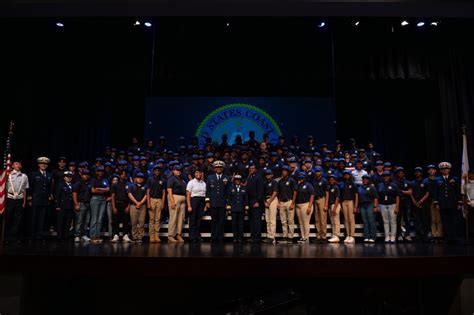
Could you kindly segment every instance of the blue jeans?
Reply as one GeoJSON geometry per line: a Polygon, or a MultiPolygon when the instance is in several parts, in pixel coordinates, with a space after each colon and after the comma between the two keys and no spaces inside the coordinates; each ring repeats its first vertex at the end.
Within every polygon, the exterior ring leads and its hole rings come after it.
{"type": "Polygon", "coordinates": [[[104,213],[106,209],[106,199],[102,196],[92,196],[90,203],[91,216],[90,233],[90,237],[93,238],[99,238],[102,224],[102,219],[104,215],[104,213]]]}
{"type": "Polygon", "coordinates": [[[90,217],[90,204],[81,202],[79,204],[79,212],[75,211],[75,229],[74,236],[76,237],[80,237],[84,235],[86,235],[86,229],[89,222],[87,220],[88,213],[90,217]]]}
{"type": "Polygon", "coordinates": [[[375,240],[377,233],[376,225],[375,220],[375,216],[373,211],[374,209],[373,203],[369,203],[371,204],[361,204],[359,208],[360,208],[360,211],[364,226],[364,237],[369,239],[373,239],[375,240]]]}

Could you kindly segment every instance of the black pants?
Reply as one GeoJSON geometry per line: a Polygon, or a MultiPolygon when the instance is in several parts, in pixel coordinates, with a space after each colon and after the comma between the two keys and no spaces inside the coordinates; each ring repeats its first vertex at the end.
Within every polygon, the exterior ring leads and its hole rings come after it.
{"type": "Polygon", "coordinates": [[[428,236],[429,232],[431,228],[431,211],[429,203],[425,202],[421,208],[414,206],[412,209],[416,231],[416,235],[417,239],[426,240],[428,236]]]}
{"type": "Polygon", "coordinates": [[[224,237],[224,227],[226,215],[226,211],[225,207],[213,207],[209,210],[211,210],[211,216],[212,220],[211,227],[211,240],[220,242],[223,241],[224,237]]]}
{"type": "Polygon", "coordinates": [[[5,236],[7,241],[12,241],[21,239],[20,232],[20,227],[24,211],[23,204],[23,199],[14,199],[6,198],[6,204],[5,217],[6,221],[5,223],[6,227],[5,236]]]}
{"type": "Polygon", "coordinates": [[[44,229],[46,212],[48,211],[49,207],[49,205],[35,205],[33,204],[32,208],[31,229],[31,238],[34,239],[42,239],[44,236],[44,229]]]}
{"type": "Polygon", "coordinates": [[[261,204],[260,202],[260,206],[256,208],[251,208],[250,213],[250,225],[251,239],[256,242],[261,241],[262,221],[262,215],[263,211],[262,210],[261,204]]]}
{"type": "Polygon", "coordinates": [[[73,219],[74,213],[73,209],[62,209],[58,211],[57,212],[56,216],[57,222],[57,236],[58,240],[64,240],[68,239],[69,235],[69,230],[73,219]]]}
{"type": "Polygon", "coordinates": [[[445,241],[455,241],[456,239],[456,210],[458,209],[452,208],[441,208],[440,210],[440,214],[443,227],[445,241]]]}
{"type": "Polygon", "coordinates": [[[112,223],[113,235],[120,235],[121,232],[123,234],[121,235],[129,234],[129,226],[130,218],[129,213],[126,213],[126,209],[128,205],[128,202],[121,201],[117,201],[115,204],[117,209],[117,213],[112,213],[112,223]]]}
{"type": "Polygon", "coordinates": [[[200,227],[205,204],[205,197],[191,197],[191,203],[192,211],[189,216],[189,238],[191,241],[200,240],[200,227]]]}
{"type": "Polygon", "coordinates": [[[232,224],[233,240],[236,241],[241,241],[243,240],[244,232],[244,212],[232,212],[232,224]]]}
{"type": "Polygon", "coordinates": [[[402,224],[402,218],[405,222],[406,236],[410,236],[411,227],[410,216],[410,204],[406,202],[400,202],[399,209],[399,211],[397,215],[397,229],[396,236],[397,238],[402,235],[402,228],[401,230],[402,224]]]}

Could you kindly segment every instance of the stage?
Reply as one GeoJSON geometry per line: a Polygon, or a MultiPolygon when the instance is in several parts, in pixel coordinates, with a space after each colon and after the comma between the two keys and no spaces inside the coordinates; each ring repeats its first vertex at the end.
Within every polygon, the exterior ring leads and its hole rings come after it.
{"type": "Polygon", "coordinates": [[[98,245],[83,243],[60,243],[49,241],[44,242],[3,245],[0,249],[0,267],[4,276],[20,283],[19,290],[24,314],[61,314],[65,307],[71,308],[79,295],[83,301],[81,305],[74,305],[73,313],[112,313],[123,314],[128,312],[162,310],[166,313],[225,313],[248,308],[242,313],[277,312],[328,312],[349,292],[335,313],[350,311],[357,314],[401,314],[422,314],[431,310],[435,314],[458,314],[461,307],[460,288],[464,281],[474,274],[474,245],[412,244],[322,244],[292,245],[212,244],[208,243],[196,244],[113,244],[108,242],[98,245]],[[142,303],[131,306],[130,299],[139,299],[142,303]]]}
{"type": "Polygon", "coordinates": [[[263,244],[212,244],[208,243],[196,244],[156,244],[104,243],[99,245],[84,243],[61,243],[51,241],[44,243],[9,244],[0,249],[0,267],[3,271],[32,273],[41,272],[65,272],[75,265],[74,273],[82,275],[112,275],[126,267],[130,275],[136,273],[152,276],[204,278],[215,277],[221,278],[252,277],[292,278],[321,277],[406,277],[461,276],[474,273],[474,245],[413,244],[364,244],[360,243],[348,245],[342,244],[271,245],[263,244]],[[285,273],[281,273],[281,268],[285,268],[285,273]]]}

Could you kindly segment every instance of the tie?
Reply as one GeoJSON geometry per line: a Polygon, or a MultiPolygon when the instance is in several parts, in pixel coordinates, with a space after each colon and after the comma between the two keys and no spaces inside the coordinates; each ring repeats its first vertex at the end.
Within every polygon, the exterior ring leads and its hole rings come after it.
{"type": "Polygon", "coordinates": [[[218,179],[217,177],[218,181],[220,181],[221,175],[218,175],[218,179]]]}

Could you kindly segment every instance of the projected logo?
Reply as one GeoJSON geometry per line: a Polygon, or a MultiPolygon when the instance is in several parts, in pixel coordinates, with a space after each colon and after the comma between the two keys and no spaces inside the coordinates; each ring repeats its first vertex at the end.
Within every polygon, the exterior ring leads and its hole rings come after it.
{"type": "Polygon", "coordinates": [[[260,108],[251,105],[237,103],[223,106],[211,112],[200,124],[195,135],[198,137],[200,146],[205,144],[207,138],[220,142],[222,134],[227,134],[229,144],[234,144],[237,136],[241,136],[244,143],[248,138],[249,131],[255,131],[255,137],[258,141],[262,140],[265,133],[269,136],[270,142],[276,142],[281,133],[279,126],[271,116],[260,108]]]}

